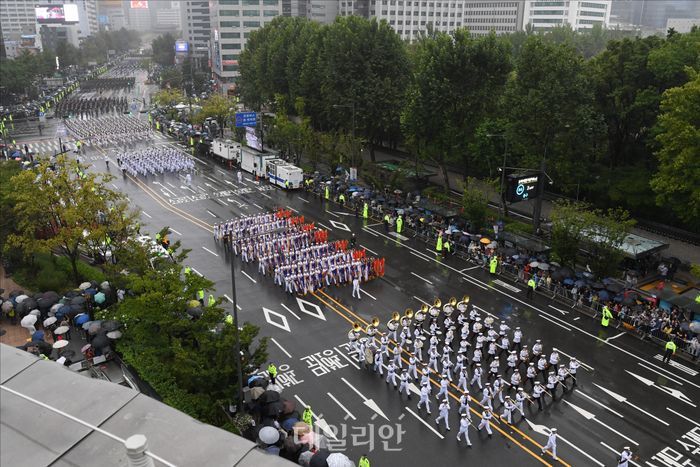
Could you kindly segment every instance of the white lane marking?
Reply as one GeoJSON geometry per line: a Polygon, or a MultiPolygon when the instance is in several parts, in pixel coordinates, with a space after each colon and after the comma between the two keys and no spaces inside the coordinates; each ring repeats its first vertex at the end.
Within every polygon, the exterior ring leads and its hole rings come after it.
{"type": "Polygon", "coordinates": [[[297,196],[297,198],[306,203],[309,203],[309,201],[299,196],[297,196]]]}
{"type": "Polygon", "coordinates": [[[610,337],[604,340],[607,342],[609,342],[609,341],[620,337],[621,336],[626,334],[626,332],[622,332],[614,336],[610,337]]]}
{"type": "Polygon", "coordinates": [[[551,308],[559,312],[564,316],[569,313],[569,311],[563,310],[559,308],[555,307],[551,305],[547,305],[551,308]]]}
{"type": "Polygon", "coordinates": [[[166,182],[166,184],[170,186],[170,187],[175,189],[176,187],[172,184],[170,182],[166,182]]]}
{"type": "MultiPolygon", "coordinates": [[[[337,438],[327,423],[324,419],[320,418],[312,411],[311,412],[313,417],[316,421],[316,425],[329,437],[337,440],[337,438]]],[[[303,407],[308,407],[297,395],[293,395],[297,400],[303,407]]]]}
{"type": "Polygon", "coordinates": [[[263,210],[264,208],[255,203],[252,203],[253,205],[259,209],[263,210]]]}
{"type": "Polygon", "coordinates": [[[459,271],[462,272],[468,271],[482,267],[478,265],[474,266],[468,268],[465,268],[459,271]]]}
{"type": "Polygon", "coordinates": [[[254,283],[256,283],[258,282],[244,271],[241,271],[243,275],[244,275],[254,283]]]}
{"type": "Polygon", "coordinates": [[[658,374],[663,377],[681,386],[685,385],[681,382],[676,380],[670,376],[667,376],[654,370],[650,367],[644,364],[640,363],[638,363],[638,365],[646,369],[658,374]]]}
{"type": "Polygon", "coordinates": [[[375,237],[380,237],[372,231],[371,230],[365,229],[363,227],[363,231],[375,237]]]}
{"type": "Polygon", "coordinates": [[[364,290],[362,289],[360,289],[360,293],[361,292],[368,296],[374,300],[376,301],[377,299],[373,296],[364,290]]]}
{"type": "Polygon", "coordinates": [[[286,331],[290,333],[292,332],[289,326],[286,316],[265,307],[262,307],[265,319],[267,323],[286,331]],[[278,321],[272,318],[275,317],[280,321],[278,321]]]}
{"type": "Polygon", "coordinates": [[[208,252],[217,257],[219,256],[218,254],[214,252],[203,246],[202,247],[203,249],[208,252]]]}
{"type": "Polygon", "coordinates": [[[334,348],[338,354],[339,354],[344,358],[353,366],[357,369],[359,370],[360,369],[358,365],[343,352],[342,352],[336,347],[334,347],[334,348]]]}
{"type": "Polygon", "coordinates": [[[591,401],[607,410],[621,418],[625,417],[621,414],[613,410],[604,404],[600,402],[576,388],[576,392],[581,395],[587,398],[591,401]]]}
{"type": "Polygon", "coordinates": [[[650,417],[658,421],[666,426],[669,426],[669,423],[661,419],[633,404],[628,401],[627,398],[595,383],[594,385],[612,397],[619,402],[621,402],[650,417]]]}
{"type": "Polygon", "coordinates": [[[143,211],[141,211],[143,215],[148,216],[146,217],[151,218],[153,217],[146,212],[142,210],[143,211]]]}
{"type": "Polygon", "coordinates": [[[378,405],[373,400],[366,397],[358,390],[353,386],[343,377],[341,377],[341,380],[356,393],[362,398],[364,404],[376,413],[384,418],[389,421],[388,417],[384,413],[378,405]]]}
{"type": "Polygon", "coordinates": [[[414,252],[410,251],[409,253],[410,253],[418,258],[423,260],[427,262],[431,261],[430,260],[423,257],[424,256],[419,255],[414,252]]]}
{"type": "Polygon", "coordinates": [[[176,234],[181,236],[182,234],[176,230],[172,228],[169,228],[169,230],[176,234]]]}
{"type": "Polygon", "coordinates": [[[286,356],[291,359],[293,358],[289,353],[289,352],[282,347],[272,336],[270,339],[286,356]]]}
{"type": "Polygon", "coordinates": [[[216,214],[211,211],[207,209],[206,211],[213,217],[218,218],[218,216],[216,214]]]}
{"type": "Polygon", "coordinates": [[[215,182],[219,182],[217,180],[212,178],[212,177],[207,176],[209,175],[205,175],[205,178],[209,179],[211,181],[217,183],[215,182]]]}
{"type": "Polygon", "coordinates": [[[700,423],[687,417],[676,411],[668,407],[666,407],[667,410],[688,421],[699,427],[700,427],[700,423]]]}
{"type": "Polygon", "coordinates": [[[113,182],[111,185],[113,188],[118,190],[118,188],[113,182]]]}
{"type": "MultiPolygon", "coordinates": [[[[581,365],[581,366],[590,371],[595,371],[595,369],[591,366],[587,364],[586,364],[579,359],[578,361],[581,365]]],[[[557,348],[558,352],[570,358],[570,359],[574,358],[570,355],[564,352],[559,348],[557,348]]]]}
{"type": "Polygon", "coordinates": [[[220,199],[217,199],[217,201],[222,203],[226,206],[228,206],[228,202],[227,204],[222,198],[218,198],[220,199]]]}
{"type": "Polygon", "coordinates": [[[301,318],[288,307],[285,304],[281,303],[281,306],[291,314],[298,320],[301,320],[301,318]]]}
{"type": "Polygon", "coordinates": [[[227,175],[226,173],[219,169],[217,169],[218,172],[225,176],[227,175]]]}
{"type": "Polygon", "coordinates": [[[573,404],[566,400],[564,400],[565,403],[573,408],[577,412],[589,421],[592,420],[602,426],[606,428],[619,436],[636,445],[636,447],[640,444],[625,435],[604,423],[598,420],[594,414],[589,412],[584,409],[573,404]]]}
{"type": "Polygon", "coordinates": [[[493,281],[493,283],[501,286],[515,293],[520,293],[521,291],[522,290],[518,288],[507,283],[499,279],[497,279],[493,281]]]}
{"type": "Polygon", "coordinates": [[[413,272],[411,272],[411,274],[421,279],[427,283],[431,285],[433,285],[433,283],[427,279],[424,278],[417,274],[413,272]]]}
{"type": "Polygon", "coordinates": [[[573,320],[576,321],[580,319],[580,317],[574,317],[573,320]]]}
{"type": "Polygon", "coordinates": [[[337,218],[339,218],[341,217],[337,214],[327,210],[325,211],[328,215],[329,214],[337,218]]]}
{"type": "Polygon", "coordinates": [[[416,296],[413,296],[413,298],[414,298],[420,302],[428,306],[432,306],[429,303],[422,299],[416,296]]]}
{"type": "Polygon", "coordinates": [[[380,256],[380,255],[367,247],[361,244],[359,246],[363,248],[371,253],[375,255],[380,256]]]}
{"type": "Polygon", "coordinates": [[[544,315],[539,315],[539,317],[548,321],[568,331],[571,331],[572,329],[557,322],[551,319],[544,315]]]}
{"type": "Polygon", "coordinates": [[[425,421],[422,417],[417,414],[412,410],[406,406],[406,410],[411,414],[420,422],[424,425],[441,439],[444,439],[444,436],[440,433],[432,426],[425,421]]]}
{"type": "Polygon", "coordinates": [[[697,407],[684,393],[678,390],[659,384],[653,383],[655,382],[646,378],[631,372],[629,370],[625,370],[625,372],[631,375],[640,381],[644,384],[648,386],[652,386],[673,397],[693,407],[697,407]]]}
{"type": "Polygon", "coordinates": [[[356,418],[339,400],[329,392],[327,392],[327,395],[345,412],[347,416],[353,419],[354,420],[356,420],[356,418]]]}
{"type": "MultiPolygon", "coordinates": [[[[619,457],[620,452],[616,451],[616,450],[605,443],[601,441],[600,444],[602,445],[614,453],[619,457]]],[[[630,459],[628,462],[633,465],[638,467],[642,467],[639,464],[630,459]]]]}
{"type": "Polygon", "coordinates": [[[288,209],[296,213],[298,213],[300,212],[295,209],[287,205],[288,206],[284,206],[288,209]]]}
{"type": "Polygon", "coordinates": [[[402,235],[396,232],[390,232],[390,234],[398,239],[405,241],[409,240],[409,238],[402,235]]]}
{"type": "MultiPolygon", "coordinates": [[[[525,419],[526,422],[533,431],[542,435],[547,436],[551,433],[550,428],[543,425],[539,425],[532,422],[528,419],[525,419]]],[[[573,448],[582,454],[590,459],[595,463],[601,467],[605,467],[604,464],[598,461],[569,441],[561,436],[562,435],[558,433],[557,438],[568,444],[573,448]]]]}
{"type": "Polygon", "coordinates": [[[197,270],[193,267],[191,267],[192,271],[194,272],[201,277],[203,277],[203,275],[197,270]]]}
{"type": "Polygon", "coordinates": [[[262,192],[260,192],[261,195],[269,199],[273,199],[270,196],[262,192]]]}
{"type": "MultiPolygon", "coordinates": [[[[670,366],[674,367],[692,376],[697,376],[698,372],[689,367],[688,367],[677,362],[673,360],[670,360],[669,365],[670,363],[670,366]]],[[[654,357],[656,360],[663,361],[663,356],[657,353],[654,357]]]]}
{"type": "Polygon", "coordinates": [[[331,231],[332,229],[329,227],[319,222],[317,222],[317,224],[323,227],[327,230],[331,231]]]}

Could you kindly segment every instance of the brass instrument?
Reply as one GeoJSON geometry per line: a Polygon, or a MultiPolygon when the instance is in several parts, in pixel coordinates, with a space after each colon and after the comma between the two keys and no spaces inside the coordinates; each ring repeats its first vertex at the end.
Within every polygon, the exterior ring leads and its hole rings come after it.
{"type": "Polygon", "coordinates": [[[468,295],[466,295],[462,297],[462,299],[457,303],[457,307],[461,313],[467,311],[470,298],[468,295]]]}
{"type": "Polygon", "coordinates": [[[425,321],[427,312],[428,312],[428,306],[424,304],[423,304],[419,310],[415,312],[414,318],[416,322],[419,326],[425,321]]]}
{"type": "Polygon", "coordinates": [[[387,328],[391,331],[395,331],[397,330],[399,325],[400,315],[397,311],[392,312],[392,317],[387,323],[387,328]]]}
{"type": "Polygon", "coordinates": [[[414,312],[411,308],[407,308],[404,313],[404,315],[401,319],[401,325],[405,327],[407,327],[411,325],[412,320],[414,316],[414,312]]]}
{"type": "Polygon", "coordinates": [[[373,316],[371,323],[366,326],[365,332],[368,336],[372,337],[377,333],[377,329],[380,323],[380,319],[375,316],[374,318],[373,316]]]}
{"type": "Polygon", "coordinates": [[[455,297],[451,297],[448,303],[447,303],[442,307],[444,315],[447,317],[451,316],[457,303],[457,301],[455,297]]]}
{"type": "Polygon", "coordinates": [[[354,342],[358,339],[362,330],[361,326],[359,322],[354,322],[352,328],[348,333],[348,339],[349,339],[354,342]]]}
{"type": "Polygon", "coordinates": [[[435,318],[439,317],[440,311],[442,304],[441,300],[438,298],[436,298],[433,304],[430,308],[429,311],[429,315],[430,313],[431,317],[435,318]]]}

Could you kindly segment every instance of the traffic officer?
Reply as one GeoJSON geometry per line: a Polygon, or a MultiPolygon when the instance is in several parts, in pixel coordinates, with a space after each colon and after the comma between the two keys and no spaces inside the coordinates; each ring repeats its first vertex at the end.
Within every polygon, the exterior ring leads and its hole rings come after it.
{"type": "Polygon", "coordinates": [[[213,295],[214,294],[210,294],[208,298],[208,302],[207,305],[208,307],[212,307],[216,304],[216,300],[213,295]]]}
{"type": "Polygon", "coordinates": [[[498,259],[496,255],[494,254],[491,259],[489,265],[489,271],[492,276],[496,275],[497,268],[498,264],[498,259]]]}
{"type": "Polygon", "coordinates": [[[604,305],[602,309],[601,324],[602,327],[608,327],[610,319],[614,318],[607,304],[605,305],[604,305]]]}
{"type": "Polygon", "coordinates": [[[277,369],[277,368],[272,361],[270,363],[267,368],[271,384],[275,384],[275,382],[278,370],[277,369]]]}
{"type": "Polygon", "coordinates": [[[668,342],[665,345],[665,353],[663,359],[663,363],[669,363],[671,358],[675,353],[677,349],[677,347],[674,341],[674,336],[676,335],[670,335],[668,342]]]}
{"type": "Polygon", "coordinates": [[[366,456],[366,454],[363,454],[359,460],[358,465],[358,467],[370,467],[370,462],[366,456]]]}
{"type": "Polygon", "coordinates": [[[342,209],[343,205],[344,207],[345,201],[345,197],[344,193],[340,193],[339,198],[338,196],[338,201],[342,209]]]}
{"type": "Polygon", "coordinates": [[[459,431],[457,437],[458,443],[461,439],[461,436],[464,435],[468,447],[473,446],[469,439],[468,428],[470,424],[470,420],[468,417],[468,412],[461,415],[459,431]]]}
{"type": "Polygon", "coordinates": [[[311,429],[313,425],[313,419],[312,415],[311,408],[310,406],[306,406],[302,415],[302,419],[311,429]]]}
{"type": "Polygon", "coordinates": [[[362,215],[363,219],[368,219],[369,215],[369,206],[367,202],[365,201],[363,205],[363,213],[362,215]]]}
{"type": "Polygon", "coordinates": [[[530,277],[530,278],[527,283],[527,297],[528,299],[532,299],[534,291],[536,287],[536,283],[533,277],[530,277]]]}

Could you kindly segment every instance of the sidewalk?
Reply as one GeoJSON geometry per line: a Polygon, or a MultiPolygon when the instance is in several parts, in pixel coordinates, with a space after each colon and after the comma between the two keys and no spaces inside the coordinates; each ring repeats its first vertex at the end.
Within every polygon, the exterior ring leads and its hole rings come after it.
{"type": "MultiPolygon", "coordinates": [[[[631,233],[653,240],[669,244],[669,248],[663,251],[663,257],[676,257],[685,262],[700,264],[700,247],[679,240],[673,239],[638,228],[633,228],[631,233]]],[[[534,200],[528,200],[507,206],[510,214],[518,220],[529,221],[532,217],[535,204],[534,200]]],[[[451,190],[462,193],[463,176],[455,172],[447,171],[451,190]]],[[[391,153],[378,149],[375,153],[375,158],[377,162],[389,160],[404,159],[405,157],[398,151],[391,153]]],[[[427,164],[423,166],[435,171],[437,175],[429,178],[430,183],[440,186],[444,186],[444,180],[439,168],[427,164]]],[[[500,197],[497,192],[482,184],[482,188],[488,197],[491,204],[500,206],[500,197]]],[[[541,216],[546,219],[550,219],[553,202],[545,198],[542,202],[541,216]]],[[[369,151],[362,151],[363,159],[370,162],[369,151]]]]}

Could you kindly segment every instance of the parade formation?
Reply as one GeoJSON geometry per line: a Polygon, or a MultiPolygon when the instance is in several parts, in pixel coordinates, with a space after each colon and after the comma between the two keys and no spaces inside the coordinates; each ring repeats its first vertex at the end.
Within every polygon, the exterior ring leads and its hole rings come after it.
{"type": "Polygon", "coordinates": [[[132,176],[150,176],[161,175],[165,173],[176,173],[193,171],[195,165],[194,160],[176,149],[159,147],[142,150],[118,153],[115,155],[118,166],[126,173],[132,176]]]}
{"type": "Polygon", "coordinates": [[[143,122],[132,116],[125,116],[109,115],[98,118],[86,120],[67,120],[65,123],[67,129],[76,139],[100,146],[131,144],[137,141],[144,141],[150,139],[152,132],[151,128],[147,122],[143,122]]]}

